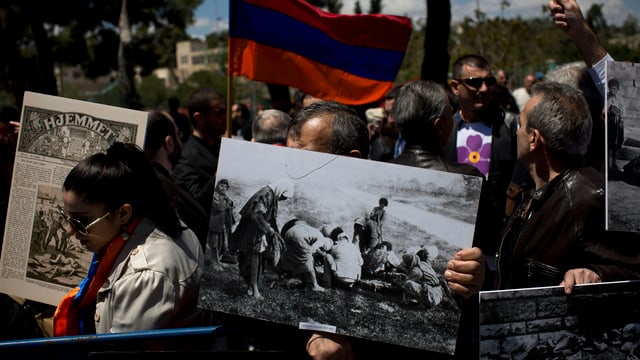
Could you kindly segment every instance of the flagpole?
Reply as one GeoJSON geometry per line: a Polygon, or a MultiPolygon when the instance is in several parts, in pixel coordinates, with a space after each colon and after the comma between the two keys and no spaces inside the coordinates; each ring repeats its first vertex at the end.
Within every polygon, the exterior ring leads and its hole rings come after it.
{"type": "MultiPolygon", "coordinates": [[[[231,56],[233,53],[232,49],[233,47],[233,42],[231,36],[229,36],[228,41],[227,68],[227,114],[226,131],[226,135],[228,138],[232,138],[232,124],[231,117],[232,109],[233,87],[233,72],[231,60],[231,56]]],[[[230,12],[233,11],[233,5],[230,0],[229,13],[229,35],[231,31],[234,20],[233,21],[234,15],[230,12]]]]}
{"type": "Polygon", "coordinates": [[[232,96],[233,86],[232,88],[233,77],[231,73],[229,71],[227,78],[227,108],[226,131],[226,137],[231,138],[232,136],[231,132],[232,128],[231,120],[232,104],[232,96]]]}

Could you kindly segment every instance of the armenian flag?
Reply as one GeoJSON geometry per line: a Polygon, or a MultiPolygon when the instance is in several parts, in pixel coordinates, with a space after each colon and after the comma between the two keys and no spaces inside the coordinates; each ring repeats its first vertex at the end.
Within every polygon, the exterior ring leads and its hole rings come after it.
{"type": "Polygon", "coordinates": [[[403,60],[412,30],[411,20],[405,17],[379,14],[355,15],[344,15],[328,13],[302,0],[230,0],[229,53],[229,75],[234,76],[244,76],[255,81],[291,86],[323,100],[334,100],[351,106],[379,101],[392,86],[403,60]]]}

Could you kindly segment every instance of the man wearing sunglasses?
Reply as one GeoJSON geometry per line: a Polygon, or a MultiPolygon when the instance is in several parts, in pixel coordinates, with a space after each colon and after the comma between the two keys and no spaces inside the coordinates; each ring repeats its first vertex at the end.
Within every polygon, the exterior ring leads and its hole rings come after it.
{"type": "MultiPolygon", "coordinates": [[[[486,277],[486,284],[492,284],[492,270],[496,269],[492,261],[497,247],[499,232],[505,218],[506,192],[511,182],[516,160],[516,145],[517,115],[502,110],[498,104],[491,101],[491,90],[496,83],[496,79],[487,60],[481,56],[472,54],[463,56],[456,60],[453,66],[453,78],[450,84],[451,91],[457,97],[458,105],[453,117],[453,127],[447,143],[443,148],[445,158],[450,161],[472,165],[482,172],[486,180],[488,204],[486,208],[491,214],[480,214],[484,220],[481,226],[487,228],[490,233],[477,244],[487,256],[489,271],[486,277]]],[[[528,175],[523,171],[525,180],[528,175]]]]}

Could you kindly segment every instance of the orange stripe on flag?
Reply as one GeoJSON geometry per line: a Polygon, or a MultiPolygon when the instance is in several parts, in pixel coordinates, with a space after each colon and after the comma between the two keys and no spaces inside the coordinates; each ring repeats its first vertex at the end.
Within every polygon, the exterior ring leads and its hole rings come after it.
{"type": "Polygon", "coordinates": [[[357,105],[375,102],[393,86],[392,82],[384,82],[363,78],[313,61],[300,55],[263,45],[244,39],[230,39],[230,68],[233,76],[242,75],[256,81],[273,83],[295,87],[316,97],[326,100],[333,100],[350,105],[357,105]]]}

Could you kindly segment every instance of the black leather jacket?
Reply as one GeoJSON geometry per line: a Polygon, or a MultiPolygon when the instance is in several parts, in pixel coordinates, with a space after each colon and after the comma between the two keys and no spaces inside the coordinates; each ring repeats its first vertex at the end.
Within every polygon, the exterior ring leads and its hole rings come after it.
{"type": "Polygon", "coordinates": [[[439,151],[430,151],[422,147],[414,145],[407,145],[401,154],[396,158],[388,162],[404,165],[455,173],[478,176],[483,176],[481,172],[471,165],[448,161],[442,155],[439,151]]]}
{"type": "Polygon", "coordinates": [[[588,268],[598,273],[603,281],[623,280],[637,278],[639,274],[626,265],[639,260],[625,257],[613,245],[613,241],[608,241],[605,231],[605,199],[603,175],[590,167],[576,169],[566,169],[539,190],[528,189],[523,192],[523,197],[516,210],[506,223],[498,253],[497,289],[506,289],[560,285],[567,270],[575,268],[588,268]]]}

